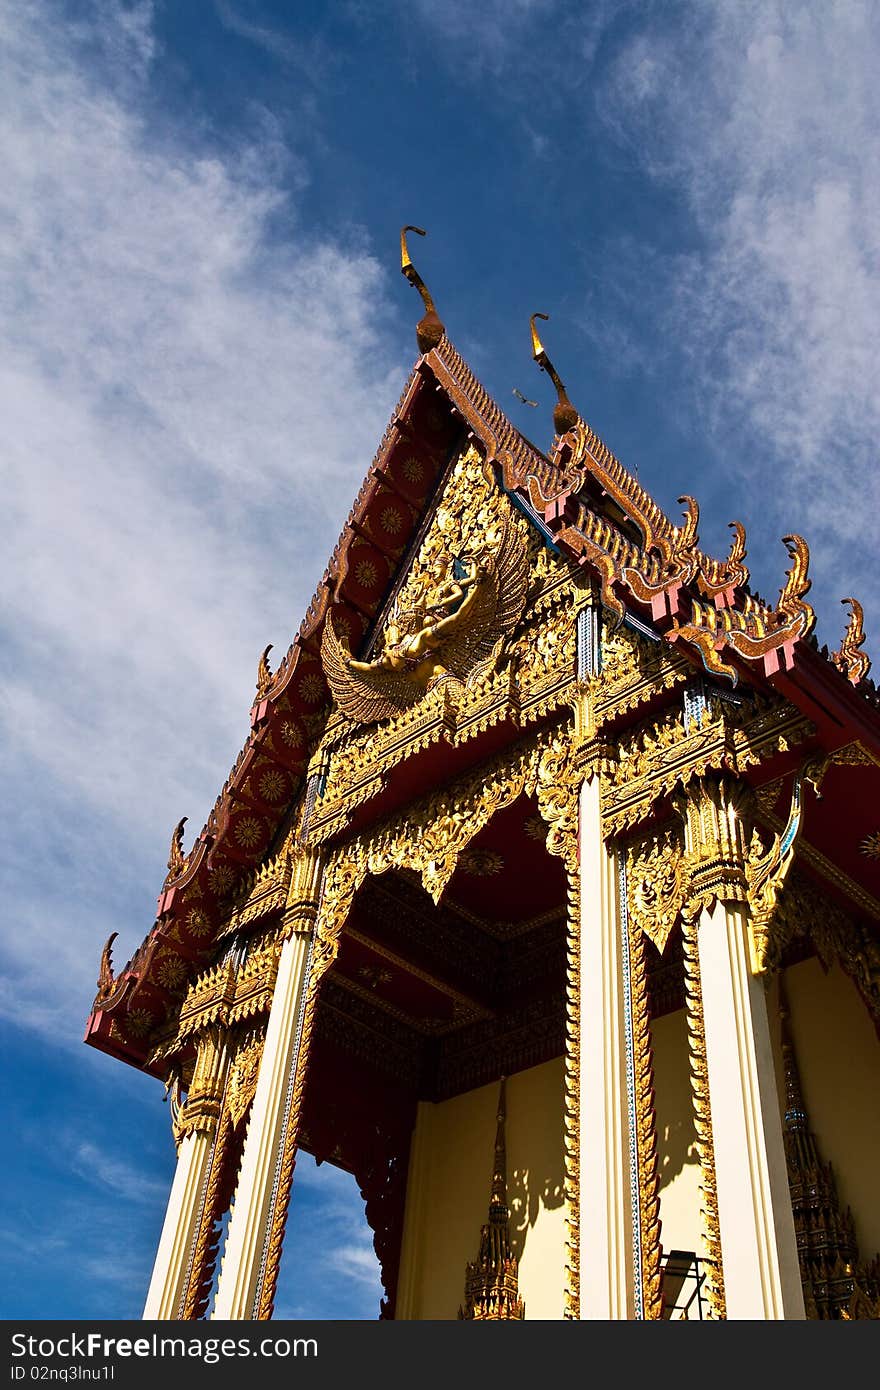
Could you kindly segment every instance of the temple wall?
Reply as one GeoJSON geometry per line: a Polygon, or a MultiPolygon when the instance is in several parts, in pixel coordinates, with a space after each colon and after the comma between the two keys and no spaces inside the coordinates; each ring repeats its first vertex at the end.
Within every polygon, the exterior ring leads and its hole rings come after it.
{"type": "MultiPolygon", "coordinates": [[[[849,977],[836,964],[826,973],[818,960],[813,958],[785,970],[785,985],[790,1011],[790,1026],[809,1124],[817,1140],[821,1159],[832,1164],[842,1208],[851,1207],[861,1258],[871,1258],[880,1248],[880,1188],[876,1179],[880,1162],[880,1043],[866,1007],[849,977]]],[[[771,1005],[771,1028],[782,1106],[785,1096],[778,1026],[772,1026],[776,1011],[775,993],[771,1005]]]]}
{"type": "MultiPolygon", "coordinates": [[[[481,1228],[487,1218],[492,1169],[499,1084],[495,1082],[438,1104],[420,1103],[411,1151],[397,1312],[398,1319],[455,1320],[463,1300],[466,1263],[478,1255],[481,1228]]],[[[566,1207],[563,1197],[563,1058],[510,1076],[507,1083],[507,1163],[512,1245],[520,1261],[520,1291],[527,1319],[561,1319],[564,1315],[566,1207]]]]}
{"type": "MultiPolygon", "coordinates": [[[[876,1178],[880,1156],[880,1044],[868,1013],[851,980],[836,966],[826,973],[815,958],[785,971],[791,1027],[809,1120],[823,1160],[832,1162],[842,1206],[852,1208],[862,1259],[880,1252],[880,1191],[876,1178]]],[[[463,1300],[465,1264],[478,1253],[480,1227],[486,1219],[499,1087],[495,1082],[437,1105],[420,1104],[411,1154],[398,1307],[398,1318],[454,1319],[463,1300]]],[[[513,1245],[520,1260],[520,1288],[528,1319],[556,1319],[564,1317],[566,1209],[563,1199],[563,1062],[561,1058],[510,1077],[507,1084],[508,1187],[513,1245]]],[[[692,1115],[685,1011],[679,1010],[652,1023],[663,1249],[701,1250],[699,1177],[692,1115]]],[[[775,992],[771,983],[770,1019],[781,1106],[785,1098],[775,992]]]]}
{"type": "Polygon", "coordinates": [[[696,1139],[693,1118],[685,1009],[681,1009],[652,1021],[651,1030],[654,1058],[654,1072],[660,1187],[661,1240],[664,1251],[672,1249],[688,1250],[702,1256],[698,1158],[694,1147],[696,1139]]]}
{"type": "MultiPolygon", "coordinates": [[[[791,1014],[790,1023],[810,1126],[816,1137],[823,1162],[832,1162],[842,1207],[852,1208],[862,1258],[871,1258],[880,1248],[880,1190],[876,1177],[880,1161],[880,1043],[868,1013],[852,982],[837,965],[826,973],[815,957],[785,970],[785,981],[791,1014]]],[[[674,1248],[701,1251],[699,1181],[691,1107],[685,1011],[681,1010],[655,1020],[652,1025],[660,1181],[661,1240],[665,1251],[674,1248]]],[[[785,1095],[775,986],[770,999],[770,1027],[781,1107],[784,1111],[785,1095]]]]}

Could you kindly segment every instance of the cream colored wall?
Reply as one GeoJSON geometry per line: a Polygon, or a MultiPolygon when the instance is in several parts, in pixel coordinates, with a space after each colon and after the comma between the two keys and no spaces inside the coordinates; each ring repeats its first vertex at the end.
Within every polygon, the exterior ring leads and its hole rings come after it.
{"type": "MultiPolygon", "coordinates": [[[[411,1151],[397,1309],[397,1318],[442,1320],[455,1319],[463,1299],[466,1261],[477,1258],[481,1226],[486,1222],[491,1179],[499,1087],[497,1082],[437,1104],[421,1103],[411,1151]]],[[[509,1077],[507,1084],[507,1125],[508,1186],[512,1242],[520,1263],[520,1291],[527,1319],[561,1319],[564,1315],[566,1208],[563,1198],[563,1059],[558,1059],[509,1077]]]]}
{"type": "Polygon", "coordinates": [[[665,1252],[671,1249],[690,1250],[702,1255],[699,1183],[699,1163],[696,1155],[690,1080],[685,1009],[657,1018],[651,1025],[653,1049],[660,1185],[661,1241],[665,1252]]]}
{"type": "MultiPolygon", "coordinates": [[[[853,983],[836,964],[827,973],[814,957],[786,970],[784,976],[790,1011],[790,1025],[809,1124],[817,1140],[821,1160],[832,1164],[842,1207],[851,1206],[862,1259],[873,1257],[880,1249],[880,1187],[877,1177],[880,1166],[880,1043],[867,1010],[853,983]]],[[[771,1030],[782,1107],[785,1100],[775,990],[771,1003],[771,1030]]]]}
{"type": "MultiPolygon", "coordinates": [[[[833,1164],[842,1206],[852,1209],[862,1258],[870,1258],[880,1250],[880,1086],[880,1044],[868,1012],[850,979],[836,964],[827,973],[815,957],[784,972],[791,1016],[790,1022],[810,1126],[816,1136],[822,1160],[833,1164]]],[[[685,1011],[681,1010],[655,1020],[652,1026],[661,1192],[660,1197],[661,1237],[663,1248],[700,1249],[698,1169],[691,1109],[685,1011]]],[[[771,985],[770,1026],[781,1107],[785,1102],[775,984],[771,985]]]]}

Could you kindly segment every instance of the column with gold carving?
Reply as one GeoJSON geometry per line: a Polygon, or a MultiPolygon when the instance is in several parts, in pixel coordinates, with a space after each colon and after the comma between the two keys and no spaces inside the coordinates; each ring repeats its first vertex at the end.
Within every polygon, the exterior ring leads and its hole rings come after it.
{"type": "Polygon", "coordinates": [[[575,705],[575,761],[581,772],[578,809],[579,935],[577,945],[577,1072],[575,1080],[578,1096],[578,1315],[583,1320],[626,1320],[638,1316],[634,1266],[631,1149],[627,1078],[627,1001],[625,997],[626,931],[621,906],[618,857],[613,844],[606,839],[602,814],[602,783],[612,751],[598,741],[592,687],[602,665],[602,610],[595,592],[577,619],[577,671],[581,694],[575,705]]]}
{"type": "Polygon", "coordinates": [[[764,978],[755,973],[753,908],[750,900],[747,845],[743,817],[745,789],[728,775],[712,774],[691,780],[677,804],[685,824],[688,901],[684,916],[684,942],[695,1116],[701,1164],[705,1236],[710,1263],[711,1303],[715,1316],[747,1320],[803,1319],[804,1308],[783,1142],[780,1105],[773,1062],[764,978]]]}
{"type": "Polygon", "coordinates": [[[285,916],[285,938],[280,957],[273,999],[232,1209],[212,1317],[220,1319],[249,1319],[270,1317],[294,1160],[305,1062],[304,1023],[321,880],[320,852],[303,848],[294,861],[285,916]]]}
{"type": "Polygon", "coordinates": [[[205,1030],[199,1040],[193,1075],[185,1105],[173,1114],[175,1136],[178,1140],[177,1165],[143,1315],[145,1319],[181,1319],[192,1274],[192,1265],[213,1158],[229,1058],[225,1029],[211,1026],[205,1030]]]}
{"type": "Polygon", "coordinates": [[[603,836],[600,799],[601,773],[597,768],[581,787],[579,825],[581,908],[580,957],[580,1086],[579,1131],[580,1318],[592,1320],[623,1320],[635,1317],[632,1217],[630,1183],[630,1139],[627,1109],[627,1063],[623,944],[616,855],[603,836]]]}

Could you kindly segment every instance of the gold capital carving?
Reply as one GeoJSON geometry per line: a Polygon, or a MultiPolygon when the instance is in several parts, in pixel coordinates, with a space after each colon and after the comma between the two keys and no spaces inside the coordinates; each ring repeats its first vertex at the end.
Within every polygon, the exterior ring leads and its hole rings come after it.
{"type": "Polygon", "coordinates": [[[302,845],[291,850],[290,875],[286,904],[283,915],[282,936],[287,937],[294,934],[309,932],[314,925],[320,902],[322,884],[323,854],[318,847],[302,845]]]}
{"type": "Polygon", "coordinates": [[[193,1072],[186,1098],[181,1100],[181,1074],[175,1067],[169,1077],[169,1091],[172,1109],[172,1130],[177,1147],[188,1133],[214,1134],[220,1117],[226,1072],[228,1034],[225,1028],[214,1026],[206,1029],[199,1038],[193,1072]]]}
{"type": "Polygon", "coordinates": [[[756,827],[748,831],[756,798],[748,786],[725,775],[693,779],[673,802],[685,824],[685,851],[677,879],[684,889],[682,900],[692,915],[715,901],[734,902],[745,907],[749,926],[750,964],[755,975],[777,966],[785,933],[775,929],[781,892],[792,865],[802,826],[803,784],[809,781],[817,791],[828,760],[815,755],[805,761],[795,778],[788,821],[781,832],[775,834],[768,848],[756,827]]]}
{"type": "Polygon", "coordinates": [[[707,904],[714,900],[748,904],[747,853],[743,815],[752,794],[748,786],[725,774],[710,773],[702,777],[692,779],[672,801],[684,823],[685,837],[684,873],[687,886],[686,899],[692,906],[697,902],[707,904]]]}

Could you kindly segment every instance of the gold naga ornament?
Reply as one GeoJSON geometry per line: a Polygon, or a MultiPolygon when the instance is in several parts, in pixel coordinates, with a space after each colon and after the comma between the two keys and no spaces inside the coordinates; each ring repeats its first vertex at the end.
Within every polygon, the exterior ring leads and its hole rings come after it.
{"type": "Polygon", "coordinates": [[[439,555],[393,609],[385,629],[382,649],[375,658],[364,661],[354,659],[346,642],[335,633],[331,612],[326,622],[322,644],[322,660],[329,685],[338,707],[356,723],[370,723],[395,716],[418,702],[437,681],[451,677],[463,683],[478,664],[500,654],[502,640],[513,632],[524,611],[528,581],[528,551],[510,518],[505,518],[495,548],[482,552],[466,547],[457,555],[439,555]]]}

